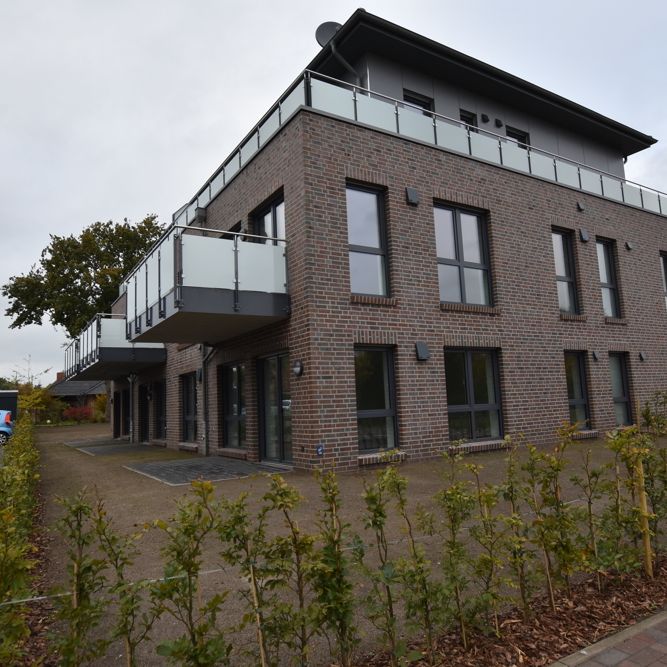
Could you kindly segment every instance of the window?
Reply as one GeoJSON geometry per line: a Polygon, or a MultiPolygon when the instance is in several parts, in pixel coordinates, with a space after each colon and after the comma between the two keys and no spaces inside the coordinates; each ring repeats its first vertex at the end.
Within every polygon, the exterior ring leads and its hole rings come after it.
{"type": "Polygon", "coordinates": [[[620,426],[625,425],[629,425],[632,423],[628,385],[627,364],[627,355],[624,353],[615,353],[609,353],[609,358],[612,392],[614,406],[616,425],[620,426]]]}
{"type": "Polygon", "coordinates": [[[245,367],[242,363],[221,367],[221,387],[223,419],[223,448],[246,448],[246,426],[245,422],[246,412],[244,397],[245,367]]]}
{"type": "Polygon", "coordinates": [[[662,275],[662,280],[665,305],[667,309],[667,254],[661,254],[660,258],[662,275]]]}
{"type": "Polygon", "coordinates": [[[579,425],[579,428],[583,430],[589,428],[589,411],[585,369],[586,371],[585,353],[568,351],[564,354],[570,417],[570,423],[579,425]]]}
{"type": "Polygon", "coordinates": [[[404,90],[403,99],[406,104],[406,108],[419,112],[424,112],[427,116],[434,110],[433,99],[415,92],[404,90]]]}
{"type": "MultiPolygon", "coordinates": [[[[459,116],[461,121],[472,128],[478,128],[478,123],[477,114],[460,108],[460,112],[459,116]]],[[[476,129],[471,129],[471,131],[476,131],[476,129]]]]}
{"type": "Polygon", "coordinates": [[[560,311],[574,314],[579,312],[577,298],[576,282],[574,269],[573,252],[573,236],[571,232],[554,229],[552,232],[552,242],[555,265],[558,297],[560,311]]]}
{"type": "Polygon", "coordinates": [[[154,382],[152,388],[154,412],[154,439],[166,439],[166,380],[159,380],[154,382]]]}
{"type": "Polygon", "coordinates": [[[490,293],[489,268],[487,247],[486,228],[482,218],[479,214],[469,211],[436,206],[434,210],[435,229],[440,295],[440,302],[491,305],[490,293]]]}
{"type": "Polygon", "coordinates": [[[355,353],[355,369],[358,439],[359,451],[390,449],[396,447],[396,434],[393,365],[393,356],[391,350],[386,348],[356,348],[355,353]]]}
{"type": "Polygon", "coordinates": [[[507,126],[506,127],[506,136],[511,139],[515,140],[518,144],[520,148],[526,149],[530,143],[530,137],[528,132],[507,126]]]}
{"type": "Polygon", "coordinates": [[[197,412],[196,389],[196,373],[191,373],[181,376],[181,437],[183,442],[192,442],[196,441],[197,435],[197,412]]]}
{"type": "Polygon", "coordinates": [[[386,243],[384,222],[383,199],[380,192],[363,188],[348,186],[346,190],[350,276],[351,292],[359,294],[380,295],[384,296],[388,295],[386,260],[386,243]]]}
{"type": "Polygon", "coordinates": [[[610,317],[620,317],[620,311],[615,266],[615,245],[614,241],[603,239],[597,239],[596,245],[603,306],[605,316],[610,317]]]}
{"type": "Polygon", "coordinates": [[[492,350],[445,349],[445,370],[450,441],[463,440],[481,440],[501,437],[502,431],[496,352],[492,350]]]}
{"type": "Polygon", "coordinates": [[[280,199],[274,202],[254,216],[254,227],[256,235],[268,237],[263,243],[267,245],[285,245],[285,220],[284,201],[280,199]]]}

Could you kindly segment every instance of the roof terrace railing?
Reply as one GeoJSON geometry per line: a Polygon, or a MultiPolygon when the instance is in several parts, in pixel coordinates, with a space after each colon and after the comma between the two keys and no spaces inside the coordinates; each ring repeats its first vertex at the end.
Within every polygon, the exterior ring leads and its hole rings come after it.
{"type": "Polygon", "coordinates": [[[526,146],[514,140],[436,113],[424,110],[408,103],[349,83],[306,70],[295,81],[234,150],[229,157],[198,192],[194,198],[174,216],[174,224],[187,225],[194,220],[196,209],[205,207],[245,166],[286,122],[303,106],[401,136],[439,147],[636,207],[667,216],[667,194],[584,164],[533,146],[526,146]]]}

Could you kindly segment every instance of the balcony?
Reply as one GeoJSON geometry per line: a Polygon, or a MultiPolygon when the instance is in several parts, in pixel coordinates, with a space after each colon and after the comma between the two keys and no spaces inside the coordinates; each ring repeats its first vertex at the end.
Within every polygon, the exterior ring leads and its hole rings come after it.
{"type": "Polygon", "coordinates": [[[98,314],[74,341],[65,350],[65,375],[67,379],[86,380],[109,380],[124,376],[164,362],[167,358],[164,346],[160,344],[136,344],[128,341],[126,337],[126,321],[123,315],[98,314]]]}
{"type": "Polygon", "coordinates": [[[418,109],[402,101],[335,79],[308,70],[303,72],[244,139],[189,203],[174,215],[174,224],[187,225],[194,220],[197,208],[203,208],[236,177],[280,128],[303,106],[349,121],[467,156],[655,213],[667,216],[667,194],[532,146],[525,147],[513,140],[438,114],[418,109]]]}
{"type": "Polygon", "coordinates": [[[128,338],[134,342],[217,343],[287,318],[289,314],[289,303],[284,240],[195,227],[173,225],[126,279],[123,288],[126,294],[128,338]]]}

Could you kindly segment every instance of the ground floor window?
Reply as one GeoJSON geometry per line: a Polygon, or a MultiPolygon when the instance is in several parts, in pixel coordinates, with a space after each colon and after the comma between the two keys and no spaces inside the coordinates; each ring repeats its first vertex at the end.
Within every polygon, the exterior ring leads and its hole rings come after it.
{"type": "Polygon", "coordinates": [[[196,389],[196,373],[191,373],[186,375],[182,375],[180,379],[181,399],[181,439],[185,442],[194,442],[197,437],[197,412],[196,389]]]}
{"type": "Polygon", "coordinates": [[[616,425],[620,426],[625,425],[630,425],[632,422],[628,384],[626,353],[610,353],[609,358],[612,392],[615,414],[616,425]]]}
{"type": "Polygon", "coordinates": [[[566,351],[564,355],[570,419],[572,425],[578,425],[581,430],[586,429],[590,427],[590,422],[589,405],[586,378],[586,352],[566,351]]]}
{"type": "Polygon", "coordinates": [[[445,349],[445,368],[449,429],[449,437],[451,441],[462,440],[479,440],[500,438],[502,434],[502,426],[497,366],[497,355],[495,350],[479,349],[445,349]]]}
{"type": "Polygon", "coordinates": [[[166,380],[158,380],[153,383],[152,392],[153,396],[154,424],[154,439],[166,439],[166,380]]]}
{"type": "Polygon", "coordinates": [[[230,448],[246,448],[246,410],[244,398],[245,376],[245,366],[240,363],[221,367],[221,386],[223,421],[223,447],[230,448]]]}
{"type": "Polygon", "coordinates": [[[368,451],[396,448],[396,421],[394,391],[393,356],[390,348],[355,348],[355,369],[358,439],[359,451],[368,451]]]}

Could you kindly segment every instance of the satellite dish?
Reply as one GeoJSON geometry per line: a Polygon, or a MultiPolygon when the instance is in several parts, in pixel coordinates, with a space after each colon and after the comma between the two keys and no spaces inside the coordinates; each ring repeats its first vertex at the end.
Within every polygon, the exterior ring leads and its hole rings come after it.
{"type": "Polygon", "coordinates": [[[331,40],[337,31],[341,28],[341,24],[334,22],[324,22],[316,29],[316,39],[319,45],[323,47],[331,40]]]}

